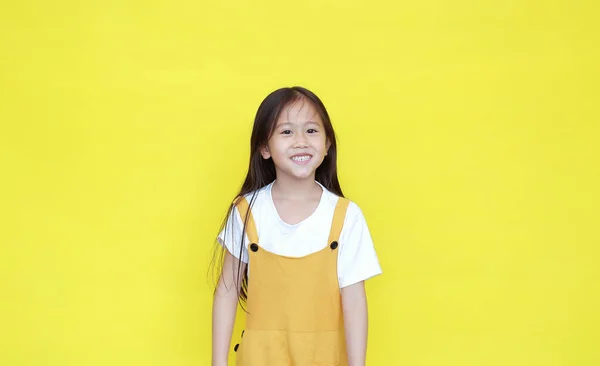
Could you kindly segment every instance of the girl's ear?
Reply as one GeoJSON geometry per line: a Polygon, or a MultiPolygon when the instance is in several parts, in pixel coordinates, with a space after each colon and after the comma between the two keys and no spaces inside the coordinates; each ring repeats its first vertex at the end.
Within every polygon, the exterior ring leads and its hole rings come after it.
{"type": "Polygon", "coordinates": [[[264,146],[259,149],[263,159],[268,159],[272,156],[271,155],[269,151],[268,146],[264,146]]]}
{"type": "Polygon", "coordinates": [[[331,144],[329,140],[327,140],[326,146],[326,150],[325,155],[328,155],[329,147],[330,149],[331,144]]]}

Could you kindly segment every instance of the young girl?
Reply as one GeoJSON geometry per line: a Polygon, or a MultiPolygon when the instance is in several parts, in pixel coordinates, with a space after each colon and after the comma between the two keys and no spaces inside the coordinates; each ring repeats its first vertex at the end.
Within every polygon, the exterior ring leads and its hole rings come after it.
{"type": "Polygon", "coordinates": [[[326,109],[318,97],[304,87],[281,88],[267,96],[258,109],[253,126],[249,169],[244,184],[229,210],[218,238],[224,255],[213,303],[213,366],[226,365],[230,350],[237,351],[237,366],[302,366],[365,365],[367,337],[367,308],[364,280],[382,273],[365,219],[359,207],[344,197],[338,181],[336,159],[336,137],[326,109]],[[238,299],[247,311],[245,331],[234,335],[236,345],[230,349],[238,299]]]}

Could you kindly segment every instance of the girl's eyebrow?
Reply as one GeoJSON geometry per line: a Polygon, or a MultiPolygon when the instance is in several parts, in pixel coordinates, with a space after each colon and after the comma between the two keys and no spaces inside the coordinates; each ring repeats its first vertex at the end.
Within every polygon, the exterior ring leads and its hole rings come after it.
{"type": "MultiPolygon", "coordinates": [[[[289,122],[284,122],[280,124],[276,127],[280,127],[288,125],[295,125],[295,123],[289,122]]],[[[314,121],[308,121],[303,124],[304,125],[315,124],[320,126],[320,124],[318,122],[314,121]]]]}

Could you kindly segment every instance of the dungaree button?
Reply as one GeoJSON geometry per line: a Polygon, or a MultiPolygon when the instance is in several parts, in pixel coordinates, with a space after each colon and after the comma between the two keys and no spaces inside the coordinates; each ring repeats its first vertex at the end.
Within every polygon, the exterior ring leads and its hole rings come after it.
{"type": "Polygon", "coordinates": [[[240,344],[236,344],[234,348],[234,352],[237,352],[239,345],[240,344]]]}
{"type": "Polygon", "coordinates": [[[337,241],[333,241],[330,245],[330,247],[333,251],[334,250],[338,247],[338,243],[337,241]]]}
{"type": "Polygon", "coordinates": [[[258,245],[254,243],[253,242],[250,246],[250,248],[253,252],[257,252],[258,250],[258,245]]]}

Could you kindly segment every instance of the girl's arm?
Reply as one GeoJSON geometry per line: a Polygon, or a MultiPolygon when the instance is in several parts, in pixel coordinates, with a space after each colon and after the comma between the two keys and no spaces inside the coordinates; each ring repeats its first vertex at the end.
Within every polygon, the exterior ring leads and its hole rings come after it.
{"type": "Polygon", "coordinates": [[[344,323],[349,366],[364,366],[366,362],[366,353],[368,326],[367,304],[364,281],[342,288],[342,299],[344,323]]]}
{"type": "Polygon", "coordinates": [[[235,284],[241,284],[241,279],[246,268],[246,264],[242,263],[242,267],[239,272],[238,260],[229,253],[230,252],[226,250],[222,273],[219,279],[213,302],[212,325],[212,366],[226,366],[228,363],[228,356],[230,348],[232,332],[235,321],[238,301],[238,293],[239,287],[235,284]],[[239,281],[234,280],[240,272],[239,281]]]}

